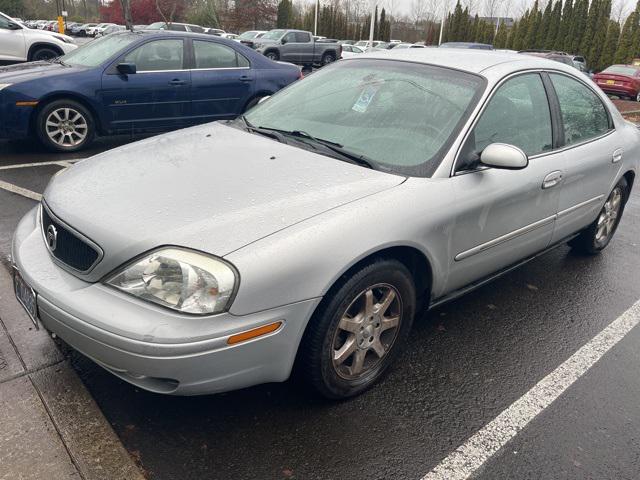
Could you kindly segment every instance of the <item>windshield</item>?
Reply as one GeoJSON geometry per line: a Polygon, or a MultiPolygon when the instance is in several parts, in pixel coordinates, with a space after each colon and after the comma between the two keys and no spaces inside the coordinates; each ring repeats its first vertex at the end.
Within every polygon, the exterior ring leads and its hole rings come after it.
{"type": "Polygon", "coordinates": [[[272,40],[276,40],[280,38],[284,35],[285,31],[286,30],[271,30],[263,35],[261,38],[264,39],[272,40]]]}
{"type": "Polygon", "coordinates": [[[250,39],[254,38],[257,34],[259,32],[253,31],[249,31],[242,33],[239,37],[239,38],[244,39],[250,39]]]}
{"type": "Polygon", "coordinates": [[[152,30],[158,30],[165,29],[166,27],[166,23],[164,22],[156,22],[151,24],[145,29],[152,30]]]}
{"type": "Polygon", "coordinates": [[[631,76],[635,76],[638,70],[635,67],[619,66],[614,65],[609,67],[605,69],[602,73],[609,74],[617,74],[631,76]]]}
{"type": "Polygon", "coordinates": [[[119,52],[125,47],[140,38],[137,34],[122,34],[102,37],[87,44],[61,57],[62,62],[70,65],[77,66],[94,67],[101,64],[119,52]]]}
{"type": "Polygon", "coordinates": [[[313,137],[341,145],[347,152],[366,158],[376,169],[414,176],[427,176],[433,173],[439,159],[449,146],[481,92],[484,82],[481,77],[444,68],[409,62],[373,59],[342,61],[329,68],[323,69],[295,84],[249,111],[245,118],[252,126],[283,131],[301,131],[313,137]]]}

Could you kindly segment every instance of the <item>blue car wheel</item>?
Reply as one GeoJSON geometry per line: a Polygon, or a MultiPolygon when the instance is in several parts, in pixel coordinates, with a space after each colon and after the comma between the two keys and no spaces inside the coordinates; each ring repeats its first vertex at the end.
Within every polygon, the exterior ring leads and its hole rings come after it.
{"type": "Polygon", "coordinates": [[[64,152],[69,152],[81,150],[92,142],[95,130],[93,117],[89,111],[81,104],[72,100],[62,99],[51,102],[43,107],[38,114],[37,121],[37,135],[45,147],[53,151],[64,152]]]}

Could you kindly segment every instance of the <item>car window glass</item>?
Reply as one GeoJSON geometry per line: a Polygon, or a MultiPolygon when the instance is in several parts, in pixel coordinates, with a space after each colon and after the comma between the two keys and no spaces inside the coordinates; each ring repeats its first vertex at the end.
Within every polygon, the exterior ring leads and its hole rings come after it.
{"type": "Polygon", "coordinates": [[[551,79],[559,100],[565,135],[565,144],[570,145],[582,142],[606,133],[609,129],[609,119],[604,104],[596,94],[587,87],[578,81],[566,76],[557,74],[550,74],[551,79]]]}
{"type": "Polygon", "coordinates": [[[240,54],[236,52],[237,62],[237,66],[240,67],[246,68],[250,67],[250,64],[247,58],[240,54]]]}
{"type": "Polygon", "coordinates": [[[205,68],[233,68],[238,66],[238,62],[235,50],[234,50],[227,46],[212,42],[200,41],[197,40],[193,42],[195,56],[196,68],[200,69],[205,68]]]}
{"type": "Polygon", "coordinates": [[[291,33],[286,34],[283,38],[287,43],[296,41],[295,33],[293,32],[289,32],[291,33]]]}
{"type": "Polygon", "coordinates": [[[552,130],[550,110],[542,81],[538,74],[520,75],[505,82],[494,94],[468,138],[462,150],[462,157],[464,162],[472,162],[478,159],[480,154],[490,143],[504,143],[519,147],[528,155],[533,155],[552,149],[552,130]]]}
{"type": "Polygon", "coordinates": [[[10,22],[7,18],[1,15],[0,16],[0,28],[7,29],[10,22]]]}
{"type": "Polygon", "coordinates": [[[201,27],[196,25],[190,25],[189,28],[190,31],[196,33],[202,33],[205,31],[204,28],[201,27]]]}
{"type": "Polygon", "coordinates": [[[295,41],[301,43],[310,42],[310,34],[305,32],[296,32],[295,35],[295,41]]]}
{"type": "Polygon", "coordinates": [[[179,70],[183,69],[183,40],[179,39],[163,39],[149,42],[134,50],[125,56],[123,63],[134,63],[139,72],[144,71],[179,70]]]}

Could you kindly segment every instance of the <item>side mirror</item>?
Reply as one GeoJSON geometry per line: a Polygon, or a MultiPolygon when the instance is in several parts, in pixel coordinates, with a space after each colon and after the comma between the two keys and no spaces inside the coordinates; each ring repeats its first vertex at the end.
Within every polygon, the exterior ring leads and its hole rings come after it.
{"type": "Polygon", "coordinates": [[[281,44],[283,45],[287,43],[287,42],[286,38],[282,38],[281,40],[281,44]]]}
{"type": "Polygon", "coordinates": [[[480,162],[484,165],[500,169],[504,169],[517,170],[526,168],[528,165],[528,156],[519,148],[511,145],[500,143],[494,143],[487,146],[482,152],[480,156],[480,162]]]}
{"type": "Polygon", "coordinates": [[[117,69],[119,73],[125,75],[136,74],[137,70],[136,65],[133,63],[121,63],[117,65],[117,69]]]}
{"type": "Polygon", "coordinates": [[[7,28],[10,30],[19,30],[23,28],[19,25],[13,22],[9,22],[7,25],[7,28]]]}

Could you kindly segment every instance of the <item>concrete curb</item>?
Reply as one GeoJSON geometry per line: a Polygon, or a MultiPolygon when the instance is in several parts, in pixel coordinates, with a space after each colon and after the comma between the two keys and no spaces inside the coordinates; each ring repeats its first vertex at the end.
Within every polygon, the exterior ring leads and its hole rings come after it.
{"type": "Polygon", "coordinates": [[[0,266],[0,426],[0,480],[19,479],[48,480],[52,479],[113,480],[144,480],[144,476],[127,452],[93,399],[53,341],[43,329],[36,331],[32,323],[14,297],[10,273],[0,266]]]}

